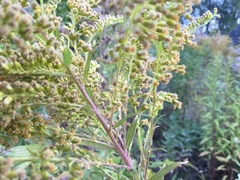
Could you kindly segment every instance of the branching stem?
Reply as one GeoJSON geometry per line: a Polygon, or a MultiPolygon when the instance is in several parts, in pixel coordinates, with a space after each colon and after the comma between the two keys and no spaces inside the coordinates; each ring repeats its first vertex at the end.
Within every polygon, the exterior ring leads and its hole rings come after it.
{"type": "Polygon", "coordinates": [[[99,120],[105,130],[110,138],[120,156],[121,156],[124,162],[128,167],[129,170],[133,169],[133,166],[131,158],[128,155],[122,148],[114,136],[107,122],[103,116],[102,116],[97,107],[93,102],[87,93],[85,89],[73,72],[72,72],[70,68],[67,68],[72,78],[72,79],[76,84],[78,88],[81,92],[85,98],[86,100],[92,108],[95,114],[99,120]]]}
{"type": "Polygon", "coordinates": [[[149,124],[150,123],[148,131],[148,141],[147,148],[146,157],[145,170],[144,179],[147,180],[148,180],[148,168],[150,157],[151,152],[152,140],[154,132],[154,120],[155,114],[156,98],[157,89],[158,88],[154,87],[154,88],[153,92],[154,91],[153,95],[154,93],[153,100],[153,104],[151,116],[150,120],[149,124]]]}

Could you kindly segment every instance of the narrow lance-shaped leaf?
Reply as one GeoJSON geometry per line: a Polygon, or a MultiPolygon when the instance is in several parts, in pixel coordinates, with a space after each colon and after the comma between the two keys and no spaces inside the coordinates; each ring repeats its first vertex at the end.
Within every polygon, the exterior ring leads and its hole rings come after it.
{"type": "Polygon", "coordinates": [[[58,41],[60,41],[60,34],[58,28],[56,28],[53,33],[54,33],[54,34],[58,41]]]}
{"type": "Polygon", "coordinates": [[[89,96],[93,101],[95,104],[95,98],[94,100],[93,92],[92,92],[90,87],[86,87],[86,90],[89,96]]]}
{"type": "Polygon", "coordinates": [[[92,55],[94,51],[93,51],[86,53],[87,55],[86,54],[87,60],[85,65],[84,74],[84,80],[86,80],[88,76],[89,72],[90,64],[92,56],[92,55]]]}
{"type": "Polygon", "coordinates": [[[45,147],[37,144],[30,144],[32,145],[20,146],[13,147],[4,153],[3,152],[3,156],[10,157],[28,157],[36,155],[36,154],[44,148],[45,147]]]}
{"type": "Polygon", "coordinates": [[[33,162],[29,161],[24,161],[26,162],[14,162],[14,164],[13,168],[16,169],[25,169],[33,162]]]}
{"type": "Polygon", "coordinates": [[[149,179],[150,180],[163,180],[164,176],[166,175],[173,170],[179,166],[183,164],[189,163],[187,162],[175,162],[171,164],[165,167],[164,167],[161,169],[156,173],[152,175],[149,179]]]}
{"type": "Polygon", "coordinates": [[[114,128],[116,128],[122,125],[123,125],[124,122],[129,118],[133,116],[137,115],[137,113],[130,113],[130,114],[126,116],[116,123],[113,127],[114,128]]]}
{"type": "Polygon", "coordinates": [[[215,156],[215,157],[218,161],[227,163],[229,160],[228,158],[223,157],[219,156],[215,156]]]}
{"type": "Polygon", "coordinates": [[[67,47],[65,47],[63,51],[63,59],[64,65],[68,68],[69,68],[72,62],[72,54],[69,48],[67,47]]]}
{"type": "Polygon", "coordinates": [[[136,130],[138,122],[136,117],[131,124],[127,132],[127,136],[126,143],[127,148],[129,148],[132,143],[136,130]]]}
{"type": "Polygon", "coordinates": [[[130,171],[125,169],[123,173],[123,175],[127,177],[128,179],[139,180],[138,173],[136,169],[130,170],[130,171]]]}
{"type": "Polygon", "coordinates": [[[91,179],[93,176],[92,175],[97,175],[97,177],[101,179],[100,177],[104,178],[105,176],[105,174],[99,171],[94,171],[89,174],[91,174],[91,179]]]}
{"type": "Polygon", "coordinates": [[[91,147],[104,150],[113,150],[114,148],[115,147],[111,145],[103,142],[93,140],[80,138],[81,142],[80,144],[82,145],[91,147]]]}
{"type": "Polygon", "coordinates": [[[4,154],[3,152],[3,156],[8,157],[10,157],[14,159],[14,164],[13,168],[16,169],[20,168],[23,169],[27,168],[32,162],[30,161],[21,161],[21,158],[25,158],[33,156],[37,156],[41,150],[45,147],[37,144],[30,144],[32,145],[19,146],[13,147],[5,152],[4,154]]]}
{"type": "Polygon", "coordinates": [[[226,170],[226,166],[225,168],[226,165],[224,164],[219,166],[218,166],[216,170],[218,171],[222,170],[226,170]]]}
{"type": "MultiPolygon", "coordinates": [[[[86,81],[88,76],[91,62],[92,55],[94,51],[93,51],[86,53],[87,55],[86,54],[87,60],[85,64],[84,73],[84,81],[86,81]]],[[[90,88],[88,87],[86,87],[86,90],[91,99],[94,101],[93,94],[90,88]]]]}

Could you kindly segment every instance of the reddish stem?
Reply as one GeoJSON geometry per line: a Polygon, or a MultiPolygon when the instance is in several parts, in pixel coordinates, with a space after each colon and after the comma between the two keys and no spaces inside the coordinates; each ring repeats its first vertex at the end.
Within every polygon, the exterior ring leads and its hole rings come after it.
{"type": "Polygon", "coordinates": [[[127,152],[124,152],[120,145],[117,141],[112,132],[104,117],[102,116],[97,107],[93,102],[87,93],[85,89],[73,72],[68,68],[67,68],[73,80],[76,84],[79,89],[85,98],[86,100],[92,108],[95,114],[101,123],[111,140],[120,156],[121,156],[124,162],[129,168],[130,170],[133,169],[132,161],[128,155],[127,152]]]}

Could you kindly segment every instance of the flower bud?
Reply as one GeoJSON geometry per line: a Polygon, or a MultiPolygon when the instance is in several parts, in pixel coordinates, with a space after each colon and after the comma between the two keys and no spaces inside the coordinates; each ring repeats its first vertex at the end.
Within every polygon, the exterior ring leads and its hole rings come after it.
{"type": "Polygon", "coordinates": [[[19,62],[15,61],[12,63],[14,65],[11,67],[18,69],[22,68],[21,67],[21,64],[19,62]]]}
{"type": "Polygon", "coordinates": [[[2,63],[1,66],[2,69],[8,71],[10,69],[7,63],[2,63]]]}
{"type": "Polygon", "coordinates": [[[12,4],[11,1],[7,0],[2,0],[2,4],[0,5],[4,8],[7,8],[12,4]]]}
{"type": "Polygon", "coordinates": [[[4,99],[3,103],[5,106],[9,105],[13,100],[14,99],[10,96],[8,96],[4,99]]]}
{"type": "Polygon", "coordinates": [[[9,83],[6,87],[7,93],[11,94],[14,93],[14,89],[13,88],[9,83]]]}
{"type": "Polygon", "coordinates": [[[3,92],[0,91],[0,101],[2,101],[2,100],[5,96],[3,92]]]}
{"type": "Polygon", "coordinates": [[[17,175],[16,171],[10,171],[9,173],[8,171],[7,178],[10,179],[14,179],[18,176],[17,175]]]}

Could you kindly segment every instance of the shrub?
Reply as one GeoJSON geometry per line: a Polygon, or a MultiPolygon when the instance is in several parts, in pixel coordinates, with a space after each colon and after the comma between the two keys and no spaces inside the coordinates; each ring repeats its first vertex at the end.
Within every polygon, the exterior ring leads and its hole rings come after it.
{"type": "Polygon", "coordinates": [[[209,173],[212,179],[216,177],[226,179],[232,179],[237,178],[237,173],[240,167],[239,154],[240,150],[239,141],[240,136],[239,131],[239,120],[240,116],[239,107],[240,98],[239,89],[239,74],[235,73],[232,68],[232,64],[234,63],[234,50],[229,46],[230,42],[229,37],[218,35],[207,38],[201,38],[200,42],[205,49],[201,49],[205,52],[208,52],[208,60],[204,70],[202,69],[203,76],[201,80],[198,81],[199,87],[201,87],[196,95],[198,101],[200,114],[200,119],[203,124],[203,133],[202,135],[203,139],[201,143],[203,147],[200,156],[208,155],[210,159],[210,171],[209,173]]]}

